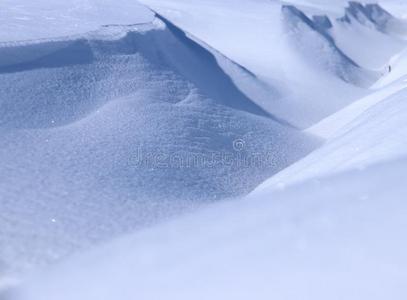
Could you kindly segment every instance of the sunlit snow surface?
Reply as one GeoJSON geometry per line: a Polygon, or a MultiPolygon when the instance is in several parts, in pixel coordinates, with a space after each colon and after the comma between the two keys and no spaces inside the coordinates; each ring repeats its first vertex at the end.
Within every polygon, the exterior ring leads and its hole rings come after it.
{"type": "Polygon", "coordinates": [[[0,6],[0,299],[24,300],[71,299],[325,299],[406,299],[405,283],[407,262],[406,223],[407,122],[406,4],[402,1],[384,0],[378,5],[342,1],[308,0],[275,1],[255,0],[142,0],[152,11],[135,1],[33,1],[1,1],[0,6]]]}
{"type": "Polygon", "coordinates": [[[401,300],[405,298],[407,291],[405,284],[407,261],[405,251],[407,246],[405,229],[407,225],[405,196],[407,191],[404,181],[407,166],[405,158],[397,161],[345,173],[317,181],[307,182],[283,191],[260,194],[253,198],[220,204],[202,211],[119,240],[62,264],[51,271],[30,281],[17,299],[81,299],[131,300],[136,296],[141,299],[271,299],[363,299],[376,300],[387,298],[401,300]]]}
{"type": "Polygon", "coordinates": [[[150,22],[153,18],[153,14],[147,9],[139,4],[135,1],[120,0],[116,1],[106,0],[83,0],[51,1],[47,0],[25,1],[4,0],[0,2],[0,42],[10,42],[14,41],[43,39],[74,35],[98,29],[103,25],[126,25],[138,23],[150,22]]]}

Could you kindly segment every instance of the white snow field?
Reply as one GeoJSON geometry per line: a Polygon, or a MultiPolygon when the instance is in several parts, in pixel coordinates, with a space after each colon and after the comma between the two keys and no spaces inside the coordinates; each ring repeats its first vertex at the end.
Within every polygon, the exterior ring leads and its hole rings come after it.
{"type": "Polygon", "coordinates": [[[36,0],[35,2],[19,0],[2,0],[0,3],[0,15],[1,23],[0,42],[6,42],[58,38],[82,33],[99,29],[100,26],[107,25],[126,25],[140,23],[151,22],[155,15],[136,1],[118,0],[114,1],[108,0],[68,0],[62,1],[36,0]]]}
{"type": "Polygon", "coordinates": [[[34,279],[14,296],[18,299],[40,300],[44,299],[106,299],[206,299],[333,299],[368,300],[391,299],[400,300],[405,299],[407,288],[405,284],[407,261],[405,250],[407,245],[405,232],[407,208],[405,197],[407,190],[405,183],[407,160],[403,158],[386,164],[372,166],[364,170],[349,171],[317,182],[305,182],[284,191],[260,194],[253,198],[219,204],[205,210],[116,241],[68,261],[34,279]]]}
{"type": "Polygon", "coordinates": [[[407,144],[407,4],[399,0],[360,3],[337,0],[165,0],[115,1],[71,0],[54,3],[47,1],[7,0],[0,2],[0,300],[223,299],[359,299],[407,299],[407,267],[406,201],[407,144]]]}

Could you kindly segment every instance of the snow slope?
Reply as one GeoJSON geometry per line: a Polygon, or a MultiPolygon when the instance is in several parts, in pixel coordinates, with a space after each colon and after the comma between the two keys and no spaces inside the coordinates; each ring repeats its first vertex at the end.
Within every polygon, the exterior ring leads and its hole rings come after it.
{"type": "MultiPolygon", "coordinates": [[[[307,131],[318,136],[328,139],[335,135],[346,126],[372,107],[387,98],[406,88],[407,86],[407,80],[405,79],[395,81],[387,86],[376,90],[375,92],[355,102],[334,114],[324,119],[308,129],[307,131]]],[[[390,77],[393,74],[389,74],[390,77]]]]}
{"type": "Polygon", "coordinates": [[[380,299],[389,298],[397,300],[405,299],[407,292],[405,281],[407,263],[405,252],[407,246],[405,229],[407,208],[404,195],[407,191],[404,183],[407,167],[407,161],[403,158],[392,162],[376,165],[364,170],[347,172],[315,182],[306,182],[284,191],[260,194],[253,198],[219,204],[198,213],[118,240],[84,255],[78,256],[30,281],[15,299],[37,300],[42,299],[134,299],[135,295],[139,299],[302,299],[380,299]]]}
{"type": "MultiPolygon", "coordinates": [[[[405,78],[407,71],[404,61],[405,45],[396,55],[388,60],[386,66],[391,65],[392,69],[390,73],[385,74],[371,87],[369,95],[358,100],[310,127],[306,131],[326,139],[324,145],[312,153],[271,178],[257,188],[255,194],[259,191],[283,188],[294,183],[312,179],[317,180],[323,177],[347,170],[364,168],[375,163],[396,159],[407,154],[405,144],[407,128],[405,120],[406,116],[406,83],[405,78]]],[[[375,18],[381,19],[374,13],[369,15],[369,11],[375,12],[376,6],[372,5],[363,6],[356,3],[350,3],[346,10],[346,17],[338,20],[346,24],[357,23],[367,28],[372,28],[378,34],[377,27],[380,22],[374,22],[375,18]]],[[[382,29],[389,38],[393,38],[389,28],[383,25],[382,29]]],[[[375,42],[380,46],[383,40],[379,35],[370,40],[375,42]]],[[[361,49],[361,47],[348,42],[347,46],[352,49],[361,49]]],[[[380,60],[374,52],[369,57],[376,62],[380,60]]],[[[361,34],[357,30],[352,34],[361,34]]],[[[391,17],[382,12],[387,17],[391,17]]]]}
{"type": "Polygon", "coordinates": [[[261,89],[253,75],[220,54],[191,39],[182,31],[164,19],[158,17],[148,24],[125,26],[108,26],[98,30],[75,36],[5,45],[8,54],[14,54],[14,61],[3,60],[0,66],[0,229],[0,257],[3,273],[16,272],[54,261],[79,249],[200,204],[218,199],[246,194],[264,180],[314,149],[318,143],[318,139],[299,131],[264,111],[242,92],[221,66],[239,81],[244,80],[252,94],[261,89]],[[41,56],[30,56],[40,50],[41,56]]]}
{"type": "Polygon", "coordinates": [[[343,17],[333,20],[334,24],[330,31],[338,46],[348,56],[365,68],[373,70],[379,70],[382,74],[386,74],[388,65],[389,59],[396,55],[404,49],[406,44],[402,38],[398,36],[399,30],[395,30],[388,25],[393,22],[402,22],[393,17],[387,12],[379,9],[372,5],[361,6],[354,4],[350,4],[343,17]],[[374,14],[377,9],[379,12],[374,14]],[[383,19],[387,21],[380,21],[383,19]]]}
{"type": "Polygon", "coordinates": [[[327,30],[332,26],[329,19],[324,22],[318,22],[318,19],[311,20],[301,11],[294,6],[286,5],[282,7],[283,18],[285,22],[286,30],[290,34],[290,39],[294,44],[299,53],[303,56],[303,60],[308,62],[313,65],[318,66],[346,82],[361,86],[368,86],[374,81],[376,77],[373,73],[365,72],[352,60],[343,53],[337,46],[335,41],[329,34],[327,30]]]}
{"type": "MultiPolygon", "coordinates": [[[[341,1],[305,0],[277,1],[255,0],[142,0],[159,15],[134,2],[73,1],[51,4],[44,0],[34,6],[23,0],[5,1],[0,9],[0,75],[0,291],[24,281],[19,288],[1,293],[0,299],[163,299],[404,299],[407,294],[404,285],[406,261],[405,250],[405,188],[407,123],[405,50],[406,24],[375,5],[341,1]],[[227,198],[239,198],[213,204],[227,198]]],[[[397,0],[381,1],[400,17],[405,6],[397,0]]]]}
{"type": "Polygon", "coordinates": [[[362,87],[369,86],[382,75],[386,68],[385,62],[404,48],[404,43],[400,38],[387,35],[375,27],[371,28],[357,20],[348,23],[338,20],[345,15],[344,1],[291,1],[297,8],[287,2],[259,0],[255,1],[241,0],[237,2],[225,0],[221,1],[203,0],[186,1],[182,0],[143,0],[142,2],[165,16],[175,23],[251,71],[274,90],[276,94],[261,106],[273,114],[301,128],[310,126],[370,92],[362,87]],[[321,19],[329,23],[320,23],[321,19]]]}
{"type": "Polygon", "coordinates": [[[373,86],[378,89],[382,88],[387,86],[393,82],[400,80],[402,80],[404,76],[405,78],[407,67],[407,52],[405,48],[404,51],[402,51],[396,55],[391,59],[390,63],[392,67],[392,72],[386,76],[383,77],[373,86]]]}
{"type": "Polygon", "coordinates": [[[27,40],[32,40],[56,38],[89,32],[89,31],[96,30],[103,25],[127,25],[131,24],[151,22],[154,17],[153,13],[136,1],[116,0],[118,1],[104,0],[68,0],[60,1],[38,0],[34,2],[21,0],[2,0],[0,3],[0,42],[5,42],[27,40]]]}
{"type": "Polygon", "coordinates": [[[407,88],[404,81],[400,90],[391,92],[385,91],[379,92],[373,97],[362,99],[322,122],[315,127],[310,129],[310,132],[326,134],[331,134],[323,146],[319,148],[303,159],[297,162],[271,178],[257,188],[255,192],[267,189],[283,188],[296,182],[313,179],[317,180],[322,177],[334,174],[346,170],[363,169],[370,165],[377,163],[395,159],[407,155],[407,148],[405,144],[407,137],[407,125],[405,121],[407,116],[407,88]],[[382,97],[387,93],[391,95],[382,97]]]}

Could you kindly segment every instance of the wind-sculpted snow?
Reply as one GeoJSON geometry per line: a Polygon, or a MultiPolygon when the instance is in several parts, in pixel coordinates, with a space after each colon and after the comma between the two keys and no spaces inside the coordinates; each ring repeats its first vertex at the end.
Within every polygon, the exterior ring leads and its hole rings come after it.
{"type": "Polygon", "coordinates": [[[345,8],[345,16],[341,20],[345,22],[349,22],[356,21],[366,26],[373,27],[381,31],[386,31],[386,27],[389,21],[393,18],[390,14],[377,4],[368,4],[364,5],[358,2],[350,1],[348,7],[345,8]]]}
{"type": "Polygon", "coordinates": [[[34,43],[7,48],[6,52],[15,54],[13,63],[3,60],[0,67],[0,259],[7,269],[18,270],[55,260],[85,246],[206,202],[247,193],[262,181],[306,154],[316,146],[317,140],[274,118],[244,95],[220,66],[218,60],[240,77],[250,76],[246,71],[219,54],[215,57],[210,51],[188,37],[179,29],[164,19],[158,17],[153,23],[126,27],[109,27],[72,39],[34,43]]]}
{"type": "MultiPolygon", "coordinates": [[[[33,52],[37,48],[43,47],[49,54],[27,62],[0,66],[0,71],[4,87],[1,94],[3,110],[0,123],[4,127],[51,127],[63,125],[87,115],[113,98],[125,97],[138,91],[148,81],[160,80],[163,85],[173,85],[166,102],[175,103],[185,99],[190,87],[185,81],[185,77],[219,104],[224,104],[231,107],[264,116],[269,115],[253,103],[236,88],[228,77],[217,64],[212,54],[191,40],[189,40],[174,26],[170,30],[153,29],[141,32],[128,32],[122,37],[112,40],[105,40],[94,38],[83,38],[56,44],[48,43],[27,46],[33,52]],[[36,97],[32,97],[32,93],[35,88],[36,97]],[[184,60],[179,59],[184,55],[184,60]],[[180,46],[180,42],[185,44],[180,46]]],[[[21,46],[8,50],[16,56],[20,51],[21,46]]],[[[30,51],[26,49],[23,54],[30,51]]],[[[157,89],[153,89],[155,94],[157,89]]]]}
{"type": "Polygon", "coordinates": [[[287,25],[287,29],[289,33],[289,37],[298,49],[298,53],[304,57],[305,61],[320,66],[322,70],[333,74],[345,81],[357,85],[364,86],[368,86],[378,79],[379,75],[362,69],[339,49],[327,30],[332,26],[329,19],[318,17],[313,20],[309,19],[305,14],[295,7],[286,5],[282,8],[285,21],[287,25]]]}
{"type": "MultiPolygon", "coordinates": [[[[335,26],[334,25],[331,31],[331,35],[335,38],[336,43],[340,49],[361,66],[366,69],[378,71],[382,77],[389,72],[388,66],[389,68],[390,59],[396,55],[405,48],[406,42],[397,35],[386,34],[373,27],[369,27],[357,22],[350,23],[334,20],[335,26]]],[[[401,27],[397,30],[402,33],[401,27]]]]}
{"type": "Polygon", "coordinates": [[[376,3],[372,3],[364,4],[358,2],[350,1],[345,9],[345,15],[337,20],[341,22],[351,24],[358,23],[368,28],[376,30],[395,37],[400,37],[405,39],[407,32],[407,23],[404,19],[399,19],[394,16],[386,10],[380,5],[376,3]]]}
{"type": "Polygon", "coordinates": [[[407,124],[407,21],[407,5],[399,0],[382,0],[379,5],[337,0],[142,0],[149,8],[128,0],[79,0],[52,1],[3,0],[0,9],[0,300],[190,299],[370,299],[406,299],[405,189],[407,124]]]}
{"type": "MultiPolygon", "coordinates": [[[[278,1],[256,1],[240,0],[237,6],[230,0],[210,1],[196,0],[192,3],[184,0],[143,0],[144,3],[176,24],[246,68],[267,85],[274,97],[259,99],[251,97],[269,113],[300,128],[308,127],[369,93],[366,88],[373,84],[382,74],[384,62],[397,53],[403,47],[396,41],[392,41],[387,47],[384,37],[380,47],[375,43],[376,36],[366,34],[362,42],[357,42],[357,33],[363,31],[351,25],[345,28],[355,36],[348,41],[338,28],[345,27],[344,23],[336,20],[344,13],[344,6],[325,3],[323,7],[335,6],[335,14],[317,8],[323,1],[307,6],[308,1],[294,1],[296,6],[283,4],[278,1]],[[365,60],[358,61],[360,57],[370,57],[369,62],[375,61],[376,56],[380,58],[379,68],[374,64],[363,64],[365,60]],[[361,54],[352,56],[352,43],[356,43],[361,54]],[[387,49],[383,53],[378,49],[387,49]],[[212,20],[208,26],[207,19],[212,20]]],[[[382,33],[375,29],[378,35],[382,33]]]]}
{"type": "MultiPolygon", "coordinates": [[[[210,0],[195,0],[191,2],[180,0],[141,0],[146,4],[179,26],[196,36],[246,68],[267,84],[274,96],[256,102],[261,103],[263,108],[272,114],[300,128],[307,128],[356,100],[370,94],[366,88],[373,84],[380,77],[387,73],[389,59],[403,49],[406,43],[399,39],[407,33],[404,22],[394,17],[387,22],[387,27],[393,27],[385,32],[380,31],[374,26],[366,26],[355,20],[350,23],[338,21],[346,13],[347,1],[301,1],[293,0],[285,2],[260,0],[256,1],[239,0],[238,4],[229,0],[214,1],[210,0]],[[292,3],[293,11],[282,9],[288,3],[292,3]],[[208,26],[207,19],[212,20],[208,26]]],[[[372,19],[379,20],[378,14],[383,10],[374,5],[365,5],[372,19]]]]}

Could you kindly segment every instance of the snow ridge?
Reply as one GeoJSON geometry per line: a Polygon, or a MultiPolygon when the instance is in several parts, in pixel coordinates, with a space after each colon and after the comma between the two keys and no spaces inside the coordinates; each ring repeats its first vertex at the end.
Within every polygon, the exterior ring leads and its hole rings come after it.
{"type": "Polygon", "coordinates": [[[368,4],[364,5],[358,2],[350,1],[345,9],[345,16],[339,19],[344,22],[350,23],[354,20],[362,24],[362,25],[374,28],[380,31],[387,32],[387,25],[394,17],[390,13],[385,10],[378,4],[368,4]]]}
{"type": "Polygon", "coordinates": [[[287,25],[291,42],[297,46],[299,54],[303,56],[305,60],[319,66],[324,70],[337,76],[346,82],[365,87],[370,85],[379,78],[379,74],[363,69],[343,52],[336,44],[334,39],[330,35],[328,29],[332,28],[332,24],[327,16],[316,16],[312,20],[306,16],[303,12],[294,6],[285,4],[282,8],[284,19],[287,25]]]}

